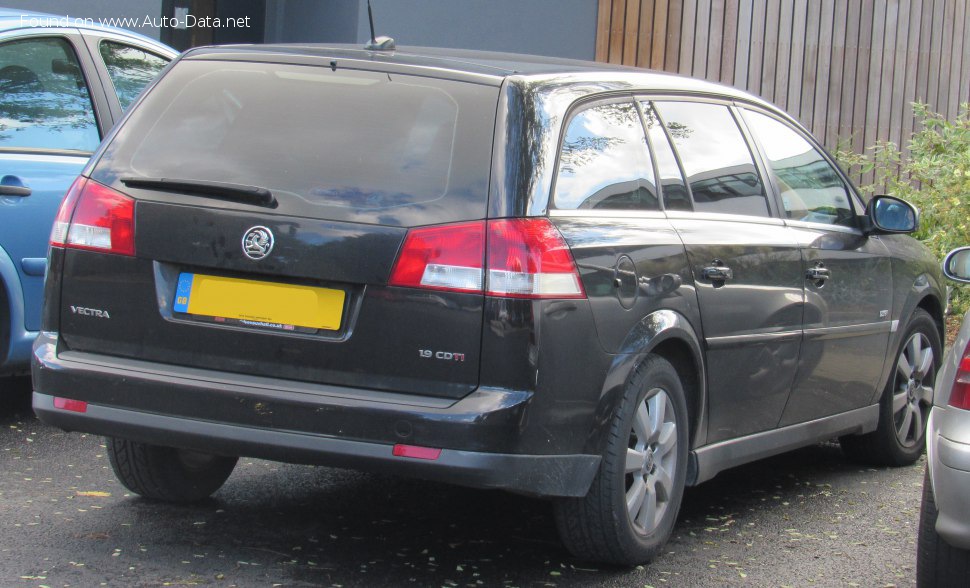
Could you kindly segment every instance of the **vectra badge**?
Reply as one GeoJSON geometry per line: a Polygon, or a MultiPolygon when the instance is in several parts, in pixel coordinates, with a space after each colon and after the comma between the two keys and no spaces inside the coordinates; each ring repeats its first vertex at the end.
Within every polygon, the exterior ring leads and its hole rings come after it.
{"type": "Polygon", "coordinates": [[[274,237],[272,232],[269,228],[262,226],[255,226],[246,231],[242,240],[242,247],[246,256],[254,260],[259,260],[265,258],[272,250],[274,246],[274,237]]]}

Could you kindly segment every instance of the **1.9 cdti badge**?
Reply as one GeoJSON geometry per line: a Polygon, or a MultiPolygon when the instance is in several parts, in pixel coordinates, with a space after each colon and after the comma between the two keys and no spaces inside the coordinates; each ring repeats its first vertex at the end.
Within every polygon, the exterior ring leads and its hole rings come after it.
{"type": "Polygon", "coordinates": [[[262,226],[255,226],[246,231],[242,240],[242,249],[246,256],[254,260],[259,260],[265,258],[272,251],[274,244],[274,237],[272,232],[269,228],[262,226]]]}

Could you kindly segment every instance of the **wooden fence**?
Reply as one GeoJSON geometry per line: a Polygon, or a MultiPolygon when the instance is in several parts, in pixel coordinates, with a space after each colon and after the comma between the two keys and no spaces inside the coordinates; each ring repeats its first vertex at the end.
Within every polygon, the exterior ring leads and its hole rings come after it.
{"type": "Polygon", "coordinates": [[[957,116],[960,104],[970,100],[970,11],[967,0],[599,0],[596,54],[598,60],[685,74],[735,86],[765,98],[798,119],[832,150],[841,142],[859,152],[878,141],[892,141],[903,148],[915,128],[911,103],[922,100],[951,119],[957,116]]]}

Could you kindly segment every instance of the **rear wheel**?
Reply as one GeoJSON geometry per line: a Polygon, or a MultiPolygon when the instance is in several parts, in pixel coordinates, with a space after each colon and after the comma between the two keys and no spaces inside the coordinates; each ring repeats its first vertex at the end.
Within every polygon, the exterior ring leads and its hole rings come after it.
{"type": "Polygon", "coordinates": [[[208,497],[222,486],[234,469],[238,458],[220,456],[180,449],[140,443],[118,438],[107,438],[109,460],[116,476],[126,488],[146,498],[169,502],[184,503],[197,501],[208,497]]]}
{"type": "Polygon", "coordinates": [[[894,371],[880,401],[880,416],[877,430],[869,434],[841,437],[840,442],[844,452],[851,458],[868,463],[896,466],[912,464],[918,459],[924,448],[926,423],[933,400],[933,390],[936,374],[942,355],[942,347],[938,330],[931,316],[921,309],[917,309],[910,320],[901,346],[897,352],[894,371]]]}
{"type": "Polygon", "coordinates": [[[970,586],[970,551],[959,549],[950,545],[938,535],[935,528],[938,514],[927,469],[924,479],[921,512],[917,543],[918,547],[917,560],[917,585],[921,587],[963,587],[970,586]]]}
{"type": "Polygon", "coordinates": [[[688,420],[684,390],[675,368],[668,360],[658,356],[648,356],[628,384],[619,408],[613,418],[607,447],[598,473],[586,497],[558,500],[555,505],[556,521],[561,539],[569,551],[579,558],[608,563],[631,565],[649,562],[657,556],[671,534],[682,499],[687,466],[688,420]]]}

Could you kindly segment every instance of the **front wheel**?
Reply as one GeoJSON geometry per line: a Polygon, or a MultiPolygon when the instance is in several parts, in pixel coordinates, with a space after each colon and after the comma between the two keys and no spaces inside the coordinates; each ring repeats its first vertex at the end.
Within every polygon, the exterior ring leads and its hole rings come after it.
{"type": "Polygon", "coordinates": [[[895,358],[894,369],[880,402],[880,416],[877,430],[869,434],[840,437],[840,443],[846,455],[859,461],[881,465],[899,466],[912,464],[918,459],[924,449],[926,424],[933,401],[933,390],[942,355],[942,346],[936,324],[930,315],[922,309],[917,309],[912,316],[895,358]]]}
{"type": "Polygon", "coordinates": [[[221,487],[231,474],[238,458],[220,456],[169,447],[146,444],[118,438],[107,438],[108,459],[116,476],[126,488],[146,498],[168,502],[187,503],[201,500],[209,496],[221,487]]]}
{"type": "Polygon", "coordinates": [[[573,555],[586,560],[625,565],[648,563],[656,557],[671,534],[681,502],[686,477],[688,434],[688,416],[683,386],[673,365],[663,357],[652,355],[646,358],[637,369],[627,386],[619,407],[611,422],[607,447],[597,474],[586,497],[561,499],[555,503],[556,522],[562,542],[573,555]]]}

